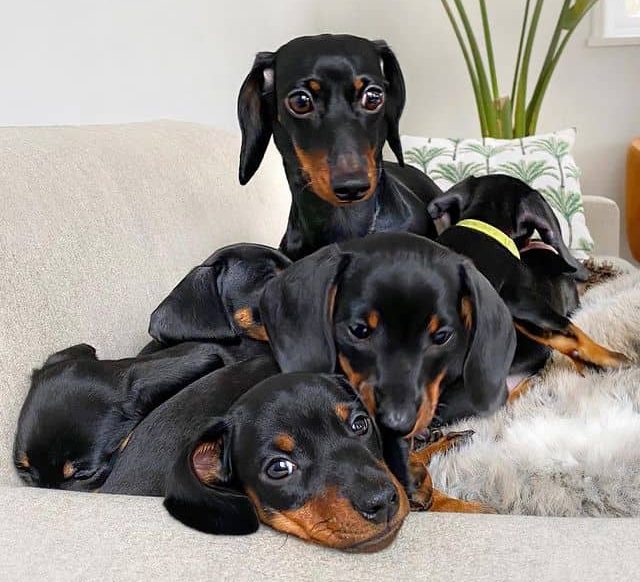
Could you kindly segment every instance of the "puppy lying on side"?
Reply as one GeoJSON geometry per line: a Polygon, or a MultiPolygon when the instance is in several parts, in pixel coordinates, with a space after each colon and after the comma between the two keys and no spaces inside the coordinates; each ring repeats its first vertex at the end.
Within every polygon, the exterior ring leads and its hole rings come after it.
{"type": "Polygon", "coordinates": [[[361,400],[345,380],[335,376],[307,374],[279,374],[276,362],[264,356],[223,368],[199,380],[156,409],[135,430],[101,492],[127,494],[166,495],[165,505],[171,514],[189,526],[213,534],[248,534],[257,530],[260,522],[315,543],[350,551],[374,551],[392,543],[409,509],[405,492],[383,463],[380,437],[361,400]]]}
{"type": "Polygon", "coordinates": [[[124,446],[131,431],[153,408],[195,380],[222,365],[216,344],[184,343],[143,357],[114,360],[98,360],[94,347],[81,343],[51,355],[40,369],[34,370],[30,390],[21,410],[14,445],[14,462],[19,475],[28,485],[73,490],[91,490],[100,486],[108,475],[118,450],[124,446]]]}
{"type": "Polygon", "coordinates": [[[150,353],[162,347],[184,341],[217,341],[220,346],[220,353],[225,365],[252,357],[270,354],[265,331],[259,319],[258,304],[259,296],[265,284],[289,266],[292,262],[280,252],[267,246],[257,244],[241,243],[221,248],[187,274],[153,312],[150,318],[149,333],[154,340],[143,349],[141,354],[150,353]]]}
{"type": "Polygon", "coordinates": [[[562,241],[559,224],[548,204],[539,193],[518,179],[503,175],[467,178],[430,203],[429,210],[432,219],[445,219],[453,225],[439,235],[438,242],[470,258],[478,269],[491,283],[505,302],[512,314],[519,333],[519,345],[511,373],[533,373],[543,364],[550,352],[545,347],[556,349],[571,358],[579,370],[585,365],[615,367],[626,363],[626,358],[599,345],[573,324],[567,317],[577,306],[577,292],[574,280],[585,280],[586,269],[572,256],[562,241]],[[527,251],[534,229],[543,239],[533,250],[527,251]],[[521,251],[526,258],[526,252],[537,253],[521,261],[521,251]]]}

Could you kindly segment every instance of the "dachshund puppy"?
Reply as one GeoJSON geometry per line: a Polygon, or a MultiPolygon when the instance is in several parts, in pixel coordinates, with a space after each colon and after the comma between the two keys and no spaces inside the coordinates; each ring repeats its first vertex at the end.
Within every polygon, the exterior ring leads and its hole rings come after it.
{"type": "MultiPolygon", "coordinates": [[[[564,243],[559,222],[549,204],[539,192],[520,180],[511,176],[499,174],[479,177],[470,177],[458,183],[430,203],[428,210],[431,217],[447,227],[469,219],[485,222],[511,238],[520,252],[527,250],[531,244],[531,236],[535,230],[547,248],[558,256],[555,262],[562,267],[562,272],[569,274],[577,281],[585,281],[589,275],[587,270],[570,252],[564,243]]],[[[494,269],[499,272],[503,265],[494,265],[494,269]]],[[[486,263],[493,263],[493,257],[488,257],[486,263]]]]}
{"type": "Polygon", "coordinates": [[[495,175],[465,180],[431,203],[429,213],[435,220],[448,215],[453,226],[445,230],[437,240],[443,245],[472,259],[477,268],[492,284],[511,311],[520,334],[518,346],[511,373],[533,373],[543,365],[550,353],[545,347],[556,349],[571,358],[580,371],[584,365],[614,367],[627,363],[626,357],[597,344],[566,317],[577,307],[577,290],[574,283],[562,274],[580,281],[586,269],[572,257],[562,241],[559,225],[551,209],[539,193],[517,179],[507,176],[495,175]],[[519,245],[524,255],[534,229],[538,231],[544,243],[534,245],[547,253],[541,256],[536,249],[527,251],[535,254],[528,259],[520,260],[519,245]]]}
{"type": "Polygon", "coordinates": [[[515,351],[515,333],[510,313],[486,279],[481,276],[470,261],[425,238],[405,233],[379,233],[342,244],[329,246],[295,263],[280,276],[266,284],[260,303],[260,310],[274,354],[283,371],[343,372],[358,390],[383,431],[387,463],[404,485],[408,485],[404,441],[396,437],[418,435],[435,421],[444,424],[465,416],[491,412],[503,404],[507,397],[506,379],[515,351]]]}
{"type": "Polygon", "coordinates": [[[426,211],[427,204],[441,192],[433,181],[415,168],[404,166],[399,134],[399,120],[405,104],[405,84],[398,60],[384,41],[371,41],[351,35],[324,35],[295,38],[275,51],[259,53],[239,92],[238,115],[243,138],[240,158],[239,177],[241,184],[246,184],[259,167],[272,135],[282,157],[292,196],[292,202],[287,229],[280,246],[285,255],[296,260],[330,243],[345,241],[379,231],[405,231],[435,238],[436,230],[426,211]],[[382,150],[386,140],[399,163],[382,162],[382,150]]]}
{"type": "Polygon", "coordinates": [[[348,551],[375,551],[392,543],[409,509],[405,492],[382,462],[380,435],[352,386],[338,376],[306,374],[277,375],[277,365],[271,358],[261,357],[223,368],[199,380],[156,409],[136,429],[101,492],[165,495],[165,505],[172,515],[190,527],[213,534],[248,534],[257,531],[259,520],[277,530],[320,544],[348,551]]]}
{"type": "Polygon", "coordinates": [[[265,332],[259,320],[258,308],[258,298],[266,282],[288,267],[291,261],[281,253],[267,246],[247,243],[240,243],[221,248],[201,264],[190,271],[152,313],[149,326],[149,334],[155,339],[142,350],[141,354],[152,353],[162,347],[184,341],[217,341],[220,346],[219,354],[224,360],[224,365],[256,356],[270,353],[265,332]],[[225,345],[228,353],[222,354],[225,345]]]}
{"type": "Polygon", "coordinates": [[[70,490],[91,490],[101,485],[109,473],[116,455],[137,423],[152,409],[193,381],[223,364],[215,344],[184,343],[144,357],[115,360],[98,360],[93,346],[79,344],[51,355],[40,369],[33,372],[30,390],[20,413],[14,445],[14,463],[20,477],[29,485],[70,490]]]}

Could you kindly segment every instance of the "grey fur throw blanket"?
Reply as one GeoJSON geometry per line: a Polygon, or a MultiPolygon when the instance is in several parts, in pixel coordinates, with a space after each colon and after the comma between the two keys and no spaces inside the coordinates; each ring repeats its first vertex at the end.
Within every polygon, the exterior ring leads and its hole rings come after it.
{"type": "Polygon", "coordinates": [[[473,429],[475,433],[468,442],[432,460],[430,467],[435,486],[455,497],[484,502],[501,513],[552,516],[640,516],[640,271],[629,267],[626,274],[590,289],[582,299],[582,308],[571,318],[597,341],[630,357],[634,363],[629,367],[614,371],[585,371],[581,377],[566,357],[555,355],[521,398],[489,417],[463,420],[450,428],[454,430],[473,429]]]}

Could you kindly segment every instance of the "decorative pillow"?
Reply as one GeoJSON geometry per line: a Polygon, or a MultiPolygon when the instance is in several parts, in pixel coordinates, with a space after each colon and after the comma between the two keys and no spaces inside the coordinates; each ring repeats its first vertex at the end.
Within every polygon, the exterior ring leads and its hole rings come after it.
{"type": "Polygon", "coordinates": [[[586,225],[579,179],[580,172],[571,153],[577,131],[573,128],[552,133],[510,140],[489,138],[467,139],[426,138],[402,135],[402,145],[405,161],[426,173],[444,191],[467,177],[499,173],[511,175],[522,180],[540,192],[551,205],[561,225],[564,242],[577,258],[584,259],[593,248],[593,241],[586,225]]]}

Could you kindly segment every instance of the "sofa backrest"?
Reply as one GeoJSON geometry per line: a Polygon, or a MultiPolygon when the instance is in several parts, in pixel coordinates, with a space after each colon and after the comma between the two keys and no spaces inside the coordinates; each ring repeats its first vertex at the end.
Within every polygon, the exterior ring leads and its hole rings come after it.
{"type": "Polygon", "coordinates": [[[18,128],[0,128],[0,484],[17,482],[10,455],[18,414],[28,386],[31,369],[40,365],[48,353],[82,341],[95,345],[101,358],[133,356],[146,342],[149,313],[188,271],[219,247],[233,242],[250,241],[277,246],[286,226],[290,196],[279,157],[272,146],[254,179],[244,188],[237,183],[239,136],[197,124],[164,121],[106,126],[18,128]]]}

